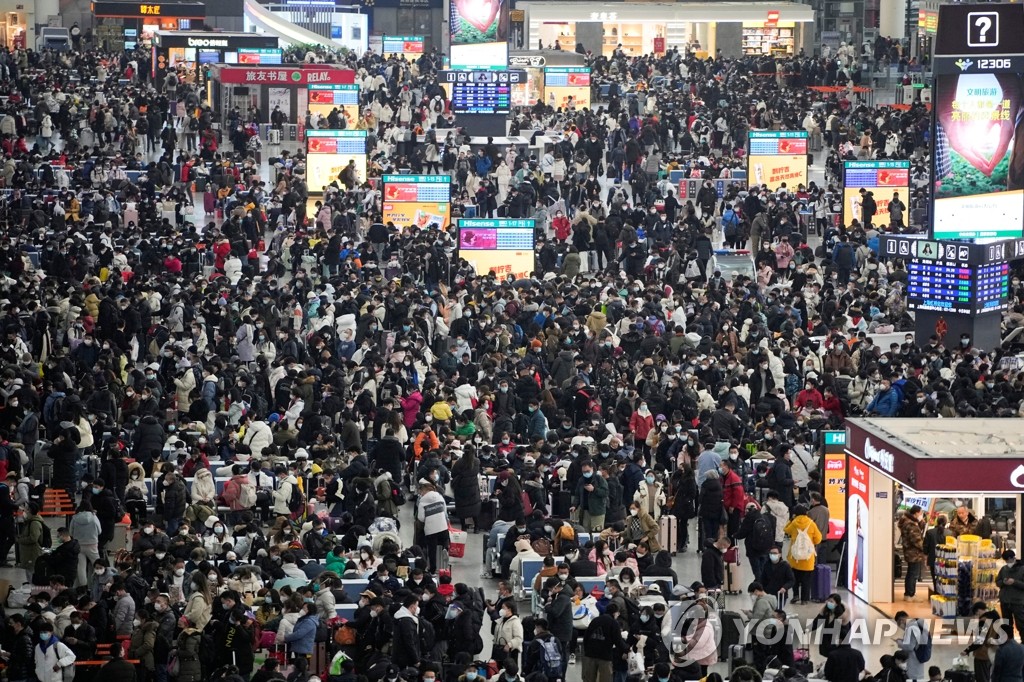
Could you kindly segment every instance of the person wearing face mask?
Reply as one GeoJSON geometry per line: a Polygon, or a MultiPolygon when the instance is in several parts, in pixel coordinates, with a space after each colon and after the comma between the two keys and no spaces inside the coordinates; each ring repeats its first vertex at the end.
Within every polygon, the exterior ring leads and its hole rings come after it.
{"type": "Polygon", "coordinates": [[[827,658],[846,638],[851,626],[849,613],[838,594],[830,594],[821,609],[810,624],[811,632],[821,626],[819,649],[820,655],[827,658]]]}
{"type": "Polygon", "coordinates": [[[420,599],[414,595],[408,595],[401,600],[401,606],[393,617],[394,626],[393,663],[401,668],[418,666],[421,662],[420,639],[420,625],[418,617],[420,606],[420,599]]]}
{"type": "Polygon", "coordinates": [[[501,605],[495,625],[491,658],[498,661],[518,663],[524,640],[523,625],[518,613],[516,604],[514,600],[507,600],[501,605]]]}
{"type": "Polygon", "coordinates": [[[153,679],[155,668],[155,659],[154,654],[156,646],[158,624],[152,619],[152,612],[147,608],[142,608],[135,614],[128,653],[129,658],[139,661],[137,671],[141,674],[139,682],[147,682],[153,679]]]}
{"type": "Polygon", "coordinates": [[[73,651],[54,634],[53,625],[48,622],[43,622],[37,634],[38,641],[34,650],[34,657],[35,679],[39,682],[63,682],[65,668],[73,667],[76,659],[73,651]]]}
{"type": "Polygon", "coordinates": [[[70,623],[62,633],[61,640],[70,647],[75,654],[77,660],[91,660],[95,654],[97,638],[95,627],[84,621],[81,611],[75,610],[70,613],[70,623]]]}
{"type": "Polygon", "coordinates": [[[657,478],[653,469],[647,469],[644,473],[644,480],[638,487],[632,499],[656,521],[660,519],[662,510],[666,503],[666,498],[663,485],[657,478]]]}
{"type": "Polygon", "coordinates": [[[581,476],[577,484],[572,501],[571,513],[582,508],[582,525],[589,531],[601,531],[604,527],[605,516],[607,511],[608,489],[607,481],[601,476],[595,475],[595,468],[592,461],[588,460],[581,464],[581,476]]]}

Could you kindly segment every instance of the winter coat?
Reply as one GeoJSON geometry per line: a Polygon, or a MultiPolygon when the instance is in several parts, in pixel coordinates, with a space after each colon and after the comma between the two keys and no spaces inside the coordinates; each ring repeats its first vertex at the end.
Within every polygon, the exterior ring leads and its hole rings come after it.
{"type": "MultiPolygon", "coordinates": [[[[163,516],[166,518],[179,518],[183,516],[186,508],[186,489],[184,484],[176,475],[173,482],[170,486],[163,487],[163,516]]],[[[163,485],[162,480],[160,485],[163,485]]]]}
{"type": "Polygon", "coordinates": [[[180,411],[186,411],[191,401],[191,395],[196,387],[195,373],[190,369],[186,369],[181,376],[174,379],[176,402],[180,411]]]}
{"type": "MultiPolygon", "coordinates": [[[[815,523],[806,515],[800,515],[792,519],[785,527],[785,534],[790,537],[791,545],[801,530],[806,531],[815,547],[822,542],[822,537],[815,523]]],[[[815,556],[813,552],[809,559],[799,561],[793,558],[791,551],[787,559],[789,563],[794,571],[813,571],[815,566],[815,556]]]]}
{"type": "Polygon", "coordinates": [[[212,606],[207,600],[205,596],[202,592],[196,591],[189,596],[183,615],[196,629],[203,630],[212,618],[212,606]]]}
{"type": "Polygon", "coordinates": [[[924,531],[921,524],[907,513],[900,518],[898,525],[901,535],[901,542],[904,553],[904,557],[908,564],[911,563],[921,562],[925,560],[924,545],[924,531]]]}
{"type": "Polygon", "coordinates": [[[56,636],[52,636],[48,642],[36,644],[34,651],[35,674],[37,682],[63,682],[63,668],[74,665],[76,658],[72,650],[67,646],[58,640],[56,636]],[[58,666],[58,670],[53,670],[54,666],[58,666]]]}
{"type": "Polygon", "coordinates": [[[519,652],[523,649],[524,633],[522,621],[518,615],[513,615],[508,618],[501,618],[496,621],[493,639],[494,645],[496,647],[508,645],[511,652],[519,652]]]}
{"type": "Polygon", "coordinates": [[[401,668],[418,665],[420,658],[419,619],[410,612],[405,607],[401,607],[395,614],[393,624],[394,630],[393,663],[401,668]]]}
{"type": "Polygon", "coordinates": [[[196,472],[191,489],[191,497],[193,502],[205,503],[209,506],[216,506],[214,502],[216,497],[216,485],[212,474],[209,469],[200,469],[196,472]]]}
{"type": "Polygon", "coordinates": [[[659,520],[666,501],[665,493],[661,482],[657,481],[651,486],[644,481],[638,488],[633,499],[640,504],[643,509],[650,513],[655,521],[659,520]]]}
{"type": "Polygon", "coordinates": [[[23,524],[21,532],[17,537],[17,543],[19,547],[19,566],[31,572],[36,561],[42,553],[41,541],[43,518],[36,516],[32,516],[23,524]]]}
{"type": "Polygon", "coordinates": [[[387,435],[381,438],[368,457],[373,463],[375,468],[379,468],[392,474],[392,481],[402,481],[405,453],[396,437],[387,435]]]}
{"type": "Polygon", "coordinates": [[[477,519],[480,513],[481,505],[479,481],[479,462],[474,459],[471,464],[469,459],[465,456],[452,465],[452,491],[456,507],[456,516],[462,519],[472,518],[477,519]]]}
{"type": "Polygon", "coordinates": [[[202,670],[199,655],[199,650],[201,639],[201,630],[194,628],[189,628],[182,631],[177,640],[178,659],[180,666],[177,682],[199,682],[202,676],[202,670]]]}
{"type": "Polygon", "coordinates": [[[297,620],[292,632],[285,638],[285,642],[290,645],[290,650],[296,654],[312,655],[314,649],[316,632],[318,626],[319,620],[316,615],[304,615],[297,620]]]}
{"type": "Polygon", "coordinates": [[[148,621],[131,632],[131,641],[128,654],[129,658],[139,660],[144,669],[151,672],[155,669],[154,654],[158,624],[154,621],[148,621]]]}

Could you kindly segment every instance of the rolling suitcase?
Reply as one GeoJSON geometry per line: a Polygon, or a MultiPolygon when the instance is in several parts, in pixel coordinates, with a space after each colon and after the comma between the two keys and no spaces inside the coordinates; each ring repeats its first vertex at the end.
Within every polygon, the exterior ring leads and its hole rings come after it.
{"type": "Polygon", "coordinates": [[[742,615],[736,611],[723,611],[720,616],[721,626],[721,639],[719,645],[719,659],[722,661],[729,661],[733,647],[742,646],[742,641],[744,625],[742,615]]]}
{"type": "Polygon", "coordinates": [[[832,573],[831,566],[827,564],[819,564],[815,566],[812,588],[812,600],[818,602],[824,602],[832,592],[832,573]]]}
{"type": "Polygon", "coordinates": [[[743,584],[743,579],[737,547],[733,547],[725,551],[723,558],[725,569],[725,588],[724,590],[726,594],[741,594],[745,588],[743,584]]]}
{"type": "Polygon", "coordinates": [[[672,555],[676,555],[678,550],[678,521],[675,516],[668,514],[663,514],[659,520],[659,542],[661,549],[669,551],[672,555]]]}
{"type": "Polygon", "coordinates": [[[555,491],[552,495],[552,505],[551,516],[556,518],[565,519],[569,518],[571,503],[571,493],[567,490],[555,491]]]}
{"type": "Polygon", "coordinates": [[[749,665],[753,665],[753,650],[742,644],[735,644],[728,647],[727,657],[729,668],[729,675],[731,676],[735,668],[749,665]]]}
{"type": "Polygon", "coordinates": [[[206,191],[204,194],[204,209],[206,214],[209,215],[215,213],[216,203],[216,199],[214,194],[210,191],[206,191]]]}

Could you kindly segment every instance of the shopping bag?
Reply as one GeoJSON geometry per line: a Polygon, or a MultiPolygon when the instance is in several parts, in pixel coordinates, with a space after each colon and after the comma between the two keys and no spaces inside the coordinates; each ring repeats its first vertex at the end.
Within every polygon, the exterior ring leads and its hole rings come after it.
{"type": "Polygon", "coordinates": [[[449,545],[448,552],[450,558],[463,558],[465,554],[467,538],[467,532],[449,527],[449,545]]]}

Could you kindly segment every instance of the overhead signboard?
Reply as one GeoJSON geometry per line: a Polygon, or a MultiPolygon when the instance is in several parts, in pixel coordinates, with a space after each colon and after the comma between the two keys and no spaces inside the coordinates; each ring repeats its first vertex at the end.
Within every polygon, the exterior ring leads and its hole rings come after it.
{"type": "Polygon", "coordinates": [[[387,58],[393,56],[400,56],[404,55],[408,60],[419,58],[423,54],[425,40],[423,36],[416,36],[412,35],[402,36],[383,35],[382,40],[382,57],[387,58]]]}
{"type": "Polygon", "coordinates": [[[933,108],[935,141],[932,157],[933,197],[933,236],[938,239],[969,239],[1019,237],[1024,235],[1024,140],[1017,141],[1018,122],[1024,108],[1024,30],[1024,6],[1017,4],[994,4],[972,5],[951,4],[940,6],[935,48],[933,108]]]}
{"type": "Polygon", "coordinates": [[[240,48],[237,50],[238,56],[238,64],[245,65],[255,64],[256,65],[280,65],[282,62],[282,50],[278,48],[240,48]]]}

